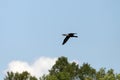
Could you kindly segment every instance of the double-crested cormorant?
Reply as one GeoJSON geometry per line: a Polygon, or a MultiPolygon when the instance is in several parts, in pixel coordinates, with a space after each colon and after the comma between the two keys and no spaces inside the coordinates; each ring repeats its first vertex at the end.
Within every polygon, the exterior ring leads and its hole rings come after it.
{"type": "Polygon", "coordinates": [[[70,37],[74,37],[77,38],[79,36],[75,36],[73,35],[77,33],[69,33],[67,34],[63,34],[61,35],[66,36],[64,40],[63,41],[62,45],[63,45],[67,42],[70,37]]]}

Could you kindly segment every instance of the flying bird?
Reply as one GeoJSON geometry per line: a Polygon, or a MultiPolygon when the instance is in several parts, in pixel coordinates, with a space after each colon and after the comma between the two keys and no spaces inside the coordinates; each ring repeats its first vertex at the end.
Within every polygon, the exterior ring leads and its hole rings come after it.
{"type": "Polygon", "coordinates": [[[64,40],[63,41],[62,45],[63,45],[67,42],[70,37],[75,37],[75,38],[79,37],[74,35],[77,33],[69,33],[67,34],[63,34],[61,35],[66,36],[64,40]]]}

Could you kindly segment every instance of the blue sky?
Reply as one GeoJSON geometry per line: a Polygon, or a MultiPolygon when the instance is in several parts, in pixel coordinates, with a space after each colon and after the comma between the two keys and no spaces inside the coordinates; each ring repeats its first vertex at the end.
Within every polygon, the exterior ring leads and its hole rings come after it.
{"type": "Polygon", "coordinates": [[[2,80],[4,75],[2,73],[8,66],[9,63],[14,60],[26,61],[26,62],[30,63],[40,57],[43,56],[52,58],[57,57],[64,56],[68,57],[69,60],[75,60],[79,61],[80,66],[83,62],[88,62],[93,67],[97,69],[102,68],[100,67],[105,67],[108,69],[113,68],[116,72],[120,73],[120,62],[119,64],[120,56],[120,4],[119,6],[120,2],[119,0],[59,0],[25,0],[0,0],[0,55],[1,53],[0,60],[0,64],[1,62],[0,68],[1,80],[2,80]],[[70,32],[76,32],[79,37],[76,39],[70,39],[65,45],[61,45],[64,38],[61,34],[65,33],[69,33],[70,32]]]}

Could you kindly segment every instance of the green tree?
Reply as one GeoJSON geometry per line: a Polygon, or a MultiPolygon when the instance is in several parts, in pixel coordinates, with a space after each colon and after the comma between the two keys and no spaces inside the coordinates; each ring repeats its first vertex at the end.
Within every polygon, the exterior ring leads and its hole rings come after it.
{"type": "Polygon", "coordinates": [[[104,80],[104,76],[106,75],[105,68],[101,68],[96,74],[96,79],[99,80],[104,80]]]}
{"type": "Polygon", "coordinates": [[[116,80],[120,80],[120,74],[116,74],[116,80]]]}
{"type": "MultiPolygon", "coordinates": [[[[120,80],[120,74],[115,74],[113,69],[109,69],[107,72],[105,69],[106,68],[100,68],[100,70],[96,71],[96,69],[94,69],[94,68],[89,65],[91,64],[86,63],[82,63],[84,64],[79,67],[79,65],[74,62],[70,63],[66,57],[62,56],[63,57],[59,57],[55,64],[52,67],[49,71],[49,74],[45,75],[43,75],[43,76],[38,79],[40,80],[120,80]]],[[[36,77],[32,76],[31,75],[31,74],[26,71],[21,73],[16,72],[16,73],[11,72],[7,72],[7,74],[5,78],[3,79],[6,80],[38,80],[36,77]]]]}
{"type": "Polygon", "coordinates": [[[108,71],[104,77],[105,80],[116,80],[116,74],[115,76],[114,71],[115,70],[112,69],[108,70],[108,71]]]}
{"type": "Polygon", "coordinates": [[[26,71],[21,73],[16,72],[16,73],[11,72],[7,72],[7,74],[4,80],[37,80],[37,78],[33,76],[32,76],[26,71]]]}
{"type": "Polygon", "coordinates": [[[89,80],[93,79],[92,80],[96,79],[96,70],[89,65],[91,64],[85,63],[80,67],[79,72],[79,77],[81,80],[85,80],[85,79],[89,80]]]}
{"type": "Polygon", "coordinates": [[[79,66],[74,62],[70,63],[68,61],[66,57],[62,57],[58,58],[58,59],[55,64],[56,65],[52,65],[54,66],[50,69],[52,70],[49,70],[51,76],[53,76],[53,75],[59,80],[71,80],[77,77],[78,77],[79,66]]]}

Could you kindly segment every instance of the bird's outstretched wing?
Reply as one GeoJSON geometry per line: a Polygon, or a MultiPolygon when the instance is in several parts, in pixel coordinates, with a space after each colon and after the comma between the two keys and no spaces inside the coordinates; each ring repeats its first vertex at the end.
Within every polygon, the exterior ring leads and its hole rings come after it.
{"type": "Polygon", "coordinates": [[[63,45],[67,42],[70,37],[68,36],[66,36],[62,44],[63,45]]]}

